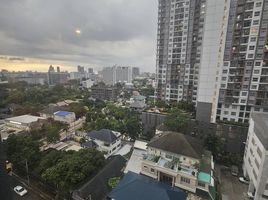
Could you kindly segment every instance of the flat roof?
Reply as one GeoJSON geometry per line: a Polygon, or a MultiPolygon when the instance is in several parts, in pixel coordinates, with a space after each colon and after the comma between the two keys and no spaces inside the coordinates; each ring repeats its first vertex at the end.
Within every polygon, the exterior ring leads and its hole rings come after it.
{"type": "Polygon", "coordinates": [[[146,154],[146,150],[134,149],[130,158],[128,161],[127,165],[124,171],[124,173],[126,173],[130,171],[135,173],[139,174],[141,170],[141,167],[143,159],[144,154],[146,154]]]}
{"type": "Polygon", "coordinates": [[[11,122],[27,124],[35,122],[39,120],[40,119],[44,119],[46,118],[30,115],[20,115],[22,116],[18,116],[5,119],[7,121],[11,122]]]}
{"type": "Polygon", "coordinates": [[[62,111],[58,111],[53,114],[61,117],[64,117],[70,115],[74,114],[72,113],[74,112],[62,111]]]}
{"type": "Polygon", "coordinates": [[[134,144],[134,148],[144,150],[148,149],[147,148],[147,142],[142,141],[138,140],[136,140],[134,144]]]}

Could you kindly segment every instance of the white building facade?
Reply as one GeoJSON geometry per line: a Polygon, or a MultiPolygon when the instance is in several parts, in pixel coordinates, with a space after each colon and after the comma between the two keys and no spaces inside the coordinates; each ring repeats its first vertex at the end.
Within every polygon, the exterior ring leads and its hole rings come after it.
{"type": "Polygon", "coordinates": [[[243,171],[245,177],[249,178],[250,182],[248,190],[249,194],[250,193],[254,196],[254,200],[264,200],[268,199],[268,140],[268,114],[260,113],[253,113],[250,119],[250,123],[247,140],[245,150],[244,156],[243,171]]]}

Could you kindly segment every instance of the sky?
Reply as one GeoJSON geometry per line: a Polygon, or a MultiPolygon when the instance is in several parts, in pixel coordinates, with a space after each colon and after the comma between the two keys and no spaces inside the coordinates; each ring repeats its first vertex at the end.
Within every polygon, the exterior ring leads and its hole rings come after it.
{"type": "Polygon", "coordinates": [[[77,65],[81,65],[87,67],[92,67],[98,71],[104,66],[121,65],[140,67],[141,71],[155,72],[157,21],[157,0],[0,0],[0,69],[6,69],[11,71],[28,70],[47,71],[50,64],[57,66],[61,66],[61,70],[76,71],[77,65]]]}

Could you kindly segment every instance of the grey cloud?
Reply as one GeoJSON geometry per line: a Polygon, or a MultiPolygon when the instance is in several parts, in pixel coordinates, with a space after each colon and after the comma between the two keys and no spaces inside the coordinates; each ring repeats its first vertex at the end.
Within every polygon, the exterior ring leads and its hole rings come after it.
{"type": "Polygon", "coordinates": [[[93,60],[96,64],[106,66],[115,63],[124,63],[132,65],[147,66],[153,71],[156,45],[157,9],[157,0],[90,0],[88,1],[82,0],[0,0],[1,5],[0,10],[0,54],[5,55],[11,55],[24,57],[35,57],[35,58],[67,60],[74,62],[84,61],[85,63],[93,60]],[[82,34],[78,35],[74,31],[79,28],[82,34]]]}

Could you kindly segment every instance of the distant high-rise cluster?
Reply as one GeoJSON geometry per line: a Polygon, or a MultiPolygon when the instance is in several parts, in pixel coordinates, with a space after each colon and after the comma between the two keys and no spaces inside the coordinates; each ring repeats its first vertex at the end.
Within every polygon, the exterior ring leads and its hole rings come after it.
{"type": "Polygon", "coordinates": [[[197,108],[197,119],[209,122],[214,122],[217,120],[224,120],[240,122],[248,122],[251,111],[268,112],[268,14],[268,0],[159,0],[157,47],[157,63],[156,68],[157,90],[157,97],[167,101],[180,101],[182,100],[194,102],[197,108]]]}
{"type": "Polygon", "coordinates": [[[55,72],[55,69],[51,64],[48,71],[48,84],[50,85],[63,84],[67,82],[69,78],[69,73],[67,72],[62,72],[61,73],[60,68],[58,65],[55,72]]]}
{"type": "Polygon", "coordinates": [[[104,67],[101,73],[102,73],[103,78],[103,82],[109,85],[113,85],[119,82],[124,83],[131,83],[134,78],[139,75],[139,68],[135,67],[121,66],[115,66],[117,65],[110,67],[104,67]]]}

